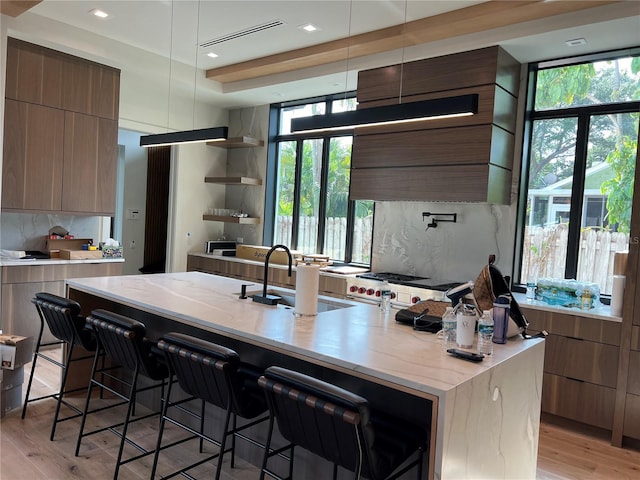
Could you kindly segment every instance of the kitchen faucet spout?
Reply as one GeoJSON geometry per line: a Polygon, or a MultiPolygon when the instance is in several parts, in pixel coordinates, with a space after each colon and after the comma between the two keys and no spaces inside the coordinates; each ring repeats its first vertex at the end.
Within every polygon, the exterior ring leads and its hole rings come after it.
{"type": "Polygon", "coordinates": [[[268,295],[267,292],[268,275],[269,261],[272,253],[280,248],[285,251],[288,257],[288,276],[291,277],[292,273],[292,267],[293,259],[289,248],[284,245],[278,244],[271,247],[271,248],[266,255],[264,269],[263,288],[262,295],[252,295],[253,302],[257,302],[270,305],[276,305],[280,299],[282,298],[276,295],[268,295]]]}

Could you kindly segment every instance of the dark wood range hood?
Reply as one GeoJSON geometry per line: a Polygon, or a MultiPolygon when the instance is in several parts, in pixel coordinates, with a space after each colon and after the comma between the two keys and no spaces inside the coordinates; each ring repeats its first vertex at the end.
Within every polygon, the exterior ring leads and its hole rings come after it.
{"type": "Polygon", "coordinates": [[[359,72],[357,95],[360,109],[397,103],[401,92],[401,103],[477,93],[479,97],[478,113],[474,116],[434,120],[410,124],[361,128],[355,133],[353,145],[350,198],[354,200],[399,200],[510,203],[510,197],[520,64],[499,46],[359,72]]]}

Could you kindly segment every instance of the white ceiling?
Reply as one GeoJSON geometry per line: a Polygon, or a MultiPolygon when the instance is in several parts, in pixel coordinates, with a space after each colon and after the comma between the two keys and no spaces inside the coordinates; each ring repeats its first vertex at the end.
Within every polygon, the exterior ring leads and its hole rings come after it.
{"type": "MultiPolygon", "coordinates": [[[[325,42],[414,20],[477,4],[483,1],[372,0],[294,0],[284,1],[262,0],[142,0],[131,1],[117,0],[45,0],[23,15],[36,15],[117,41],[132,46],[206,70],[302,47],[325,42]],[[282,21],[282,25],[221,43],[212,49],[219,57],[213,60],[205,55],[209,51],[196,46],[205,41],[242,31],[275,20],[282,21]],[[101,20],[88,13],[98,7],[111,15],[107,20],[101,20]],[[321,30],[308,34],[297,27],[311,22],[321,30]]],[[[218,105],[228,108],[266,103],[342,91],[355,88],[355,71],[380,66],[492,45],[500,44],[522,63],[640,45],[640,2],[631,0],[612,5],[472,35],[460,36],[441,41],[347,61],[351,73],[347,79],[345,63],[330,65],[222,86],[204,78],[198,83],[198,89],[205,89],[218,105]],[[587,45],[570,48],[564,42],[576,38],[586,38],[587,45]]]]}

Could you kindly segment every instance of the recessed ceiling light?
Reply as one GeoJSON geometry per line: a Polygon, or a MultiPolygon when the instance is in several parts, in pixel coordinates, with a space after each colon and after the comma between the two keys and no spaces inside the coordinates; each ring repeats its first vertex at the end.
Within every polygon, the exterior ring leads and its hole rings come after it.
{"type": "Polygon", "coordinates": [[[218,58],[218,55],[212,52],[208,52],[210,53],[207,53],[207,56],[211,58],[218,58]]]}
{"type": "Polygon", "coordinates": [[[320,28],[310,23],[302,25],[301,24],[298,28],[305,31],[309,33],[315,32],[321,30],[320,28]]]}
{"type": "Polygon", "coordinates": [[[97,17],[102,18],[108,18],[109,16],[109,14],[99,9],[93,9],[89,11],[89,13],[97,17]]]}
{"type": "Polygon", "coordinates": [[[578,39],[574,39],[565,41],[565,44],[569,47],[573,47],[582,45],[586,45],[587,43],[586,39],[582,38],[576,38],[578,39]]]}

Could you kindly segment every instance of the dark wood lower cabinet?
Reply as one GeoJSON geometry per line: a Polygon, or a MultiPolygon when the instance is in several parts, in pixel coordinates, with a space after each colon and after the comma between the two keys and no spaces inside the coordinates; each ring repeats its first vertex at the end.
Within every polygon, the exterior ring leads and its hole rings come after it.
{"type": "Polygon", "coordinates": [[[637,439],[640,439],[640,395],[636,395],[628,393],[626,396],[626,400],[623,430],[623,435],[637,439]]]}
{"type": "Polygon", "coordinates": [[[582,381],[545,373],[543,379],[542,411],[546,412],[591,425],[607,429],[612,429],[616,392],[615,388],[609,388],[582,381]]]}

